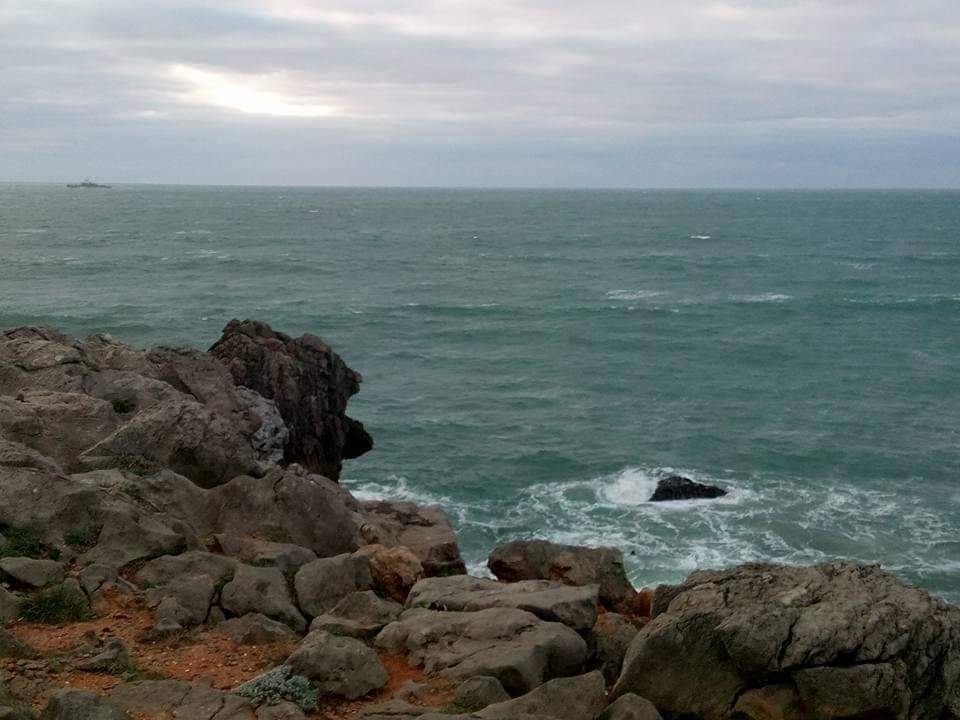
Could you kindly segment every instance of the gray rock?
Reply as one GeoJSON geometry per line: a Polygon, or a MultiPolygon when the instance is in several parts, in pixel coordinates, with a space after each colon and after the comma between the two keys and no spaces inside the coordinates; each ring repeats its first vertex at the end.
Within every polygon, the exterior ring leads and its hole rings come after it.
{"type": "Polygon", "coordinates": [[[586,644],[576,632],[562,624],[542,621],[533,614],[511,608],[493,608],[474,612],[445,612],[423,609],[407,610],[377,636],[375,643],[380,649],[405,656],[409,663],[426,671],[460,679],[483,675],[496,677],[512,695],[525,693],[550,678],[574,674],[581,671],[587,655],[586,644]]]}
{"type": "Polygon", "coordinates": [[[423,566],[414,552],[405,546],[388,547],[381,545],[369,545],[359,549],[353,556],[359,559],[365,559],[368,565],[373,587],[378,594],[390,598],[399,603],[405,602],[411,588],[426,575],[423,566]]]}
{"type": "Polygon", "coordinates": [[[171,620],[182,627],[188,627],[203,624],[207,620],[216,590],[215,580],[206,574],[184,574],[160,587],[147,589],[146,599],[149,606],[157,608],[157,621],[171,620]]]}
{"type": "Polygon", "coordinates": [[[98,563],[94,563],[81,570],[77,576],[81,586],[86,594],[92,598],[105,584],[114,583],[118,578],[118,571],[115,567],[98,563]]]}
{"type": "Polygon", "coordinates": [[[310,625],[311,630],[324,630],[332,634],[364,639],[372,639],[384,627],[398,618],[403,609],[398,603],[383,599],[371,591],[353,592],[346,596],[329,612],[315,618],[310,625]]]}
{"type": "Polygon", "coordinates": [[[248,701],[238,696],[205,686],[176,680],[160,680],[156,681],[139,681],[119,684],[107,692],[110,702],[137,717],[158,718],[174,718],[178,720],[255,720],[254,710],[248,701]]]}
{"type": "Polygon", "coordinates": [[[234,559],[202,551],[189,551],[181,554],[162,556],[148,562],[137,574],[138,580],[153,586],[163,586],[181,583],[185,578],[204,575],[213,580],[215,584],[222,584],[232,579],[240,564],[234,559]]]}
{"type": "Polygon", "coordinates": [[[840,560],[813,566],[744,565],[730,570],[695,573],[673,593],[668,608],[641,630],[631,645],[614,692],[617,696],[632,692],[651,700],[665,716],[695,715],[706,720],[725,718],[739,698],[767,686],[777,686],[780,707],[798,706],[805,716],[830,720],[855,717],[909,717],[915,720],[940,719],[960,683],[960,610],[874,567],[840,560]]]}
{"type": "Polygon", "coordinates": [[[106,672],[117,674],[134,670],[135,665],[126,645],[120,638],[111,637],[104,644],[102,648],[91,657],[79,660],[74,663],[77,669],[87,672],[106,672]]]}
{"type": "Polygon", "coordinates": [[[299,632],[306,630],[306,621],[291,600],[286,580],[282,572],[275,568],[258,568],[242,564],[237,570],[232,580],[224,586],[221,592],[221,605],[226,612],[239,616],[249,613],[259,613],[284,623],[299,632]]]}
{"type": "MultiPolygon", "coordinates": [[[[363,707],[358,715],[366,720],[408,720],[429,715],[436,715],[432,708],[416,705],[400,699],[392,699],[385,702],[363,707]]],[[[441,716],[444,720],[449,720],[450,716],[445,714],[441,716]]]]}
{"type": "Polygon", "coordinates": [[[86,690],[72,689],[63,689],[52,692],[47,705],[41,714],[41,720],[131,720],[128,714],[94,693],[86,690]]]}
{"type": "Polygon", "coordinates": [[[32,658],[35,654],[34,649],[18,638],[9,630],[0,625],[0,658],[32,658]]]}
{"type": "MultiPolygon", "coordinates": [[[[54,460],[21,443],[0,437],[0,467],[30,468],[52,473],[59,473],[63,470],[54,460]]],[[[0,542],[0,548],[4,543],[0,542]]]]}
{"type": "Polygon", "coordinates": [[[369,589],[371,585],[371,579],[367,562],[362,558],[356,558],[349,554],[342,554],[332,557],[324,557],[307,564],[300,568],[295,577],[294,585],[299,606],[304,612],[313,617],[321,615],[334,607],[346,596],[357,591],[369,589]]]}
{"type": "Polygon", "coordinates": [[[495,677],[483,676],[475,676],[467,679],[456,687],[453,699],[447,710],[451,712],[468,713],[478,711],[490,705],[510,700],[510,697],[499,680],[495,677]]]}
{"type": "Polygon", "coordinates": [[[427,578],[417,583],[410,592],[406,607],[423,607],[440,610],[461,611],[474,611],[497,607],[514,608],[528,611],[545,620],[561,622],[579,631],[589,630],[593,625],[597,615],[598,593],[597,586],[574,587],[543,580],[522,581],[506,584],[487,579],[462,575],[439,578],[427,578]]]}
{"type": "Polygon", "coordinates": [[[497,578],[509,582],[538,579],[551,580],[574,586],[599,585],[600,600],[614,610],[623,603],[631,602],[636,592],[625,575],[622,551],[612,547],[599,547],[595,548],[557,544],[542,540],[520,540],[501,544],[494,549],[488,560],[488,567],[497,578]]]}
{"type": "Polygon", "coordinates": [[[39,588],[63,582],[65,575],[65,568],[61,563],[51,560],[20,557],[6,557],[0,559],[0,575],[4,575],[16,582],[35,588],[39,588]]]}
{"type": "Polygon", "coordinates": [[[323,631],[312,631],[304,640],[300,647],[292,653],[286,662],[298,674],[313,680],[322,695],[332,695],[353,700],[383,687],[388,679],[388,673],[375,652],[358,640],[332,635],[323,631]]]}
{"type": "Polygon", "coordinates": [[[316,553],[309,549],[288,543],[277,543],[250,537],[246,537],[224,534],[216,534],[215,539],[224,554],[238,559],[250,565],[276,567],[284,573],[294,573],[302,566],[317,559],[316,553]]]}
{"type": "Polygon", "coordinates": [[[358,528],[365,543],[389,546],[403,546],[409,548],[419,559],[427,576],[444,576],[467,573],[460,553],[455,532],[444,510],[438,506],[420,506],[410,502],[382,501],[359,502],[357,521],[358,528]]]}
{"type": "MultiPolygon", "coordinates": [[[[622,696],[609,705],[600,716],[600,720],[662,720],[662,717],[654,705],[645,699],[631,693],[622,696]]],[[[772,718],[768,720],[776,720],[772,718]]]]}
{"type": "Polygon", "coordinates": [[[218,625],[218,631],[237,642],[254,645],[296,641],[300,638],[285,624],[275,621],[259,613],[250,613],[243,616],[226,620],[218,625]]]}
{"type": "Polygon", "coordinates": [[[587,674],[568,678],[560,678],[549,681],[518,698],[491,705],[476,713],[475,717],[485,720],[512,720],[516,717],[525,715],[549,717],[558,720],[596,720],[604,708],[606,691],[605,682],[601,673],[595,671],[587,674]]]}
{"type": "Polygon", "coordinates": [[[289,702],[282,702],[275,705],[262,705],[257,709],[256,714],[257,720],[305,720],[306,717],[301,709],[293,703],[289,702]]]}
{"type": "Polygon", "coordinates": [[[248,412],[259,421],[259,426],[251,438],[251,444],[260,460],[270,463],[279,464],[283,462],[285,449],[290,437],[289,431],[274,401],[267,399],[252,389],[238,385],[235,389],[237,396],[248,412]]]}
{"type": "Polygon", "coordinates": [[[614,613],[605,613],[598,616],[590,636],[591,656],[592,663],[602,671],[606,680],[610,683],[615,682],[621,671],[623,660],[631,643],[638,633],[638,628],[627,617],[614,613]]]}
{"type": "Polygon", "coordinates": [[[0,625],[6,622],[13,620],[17,617],[20,599],[17,595],[0,586],[0,625]]]}
{"type": "Polygon", "coordinates": [[[284,457],[286,463],[298,463],[334,481],[338,479],[343,459],[357,457],[372,448],[373,442],[360,423],[346,416],[347,401],[359,390],[361,376],[349,368],[337,354],[318,337],[308,334],[295,339],[274,330],[264,322],[232,320],[224,329],[222,337],[208,351],[228,368],[236,384],[253,389],[263,397],[274,401],[289,431],[284,457]]]}

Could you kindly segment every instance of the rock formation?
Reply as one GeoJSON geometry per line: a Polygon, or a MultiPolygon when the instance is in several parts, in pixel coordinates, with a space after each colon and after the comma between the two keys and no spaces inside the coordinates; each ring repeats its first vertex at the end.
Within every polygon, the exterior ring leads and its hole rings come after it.
{"type": "Polygon", "coordinates": [[[727,491],[718,487],[697,482],[681,476],[674,475],[659,480],[654,492],[649,502],[657,502],[702,499],[712,499],[726,495],[727,491]]]}

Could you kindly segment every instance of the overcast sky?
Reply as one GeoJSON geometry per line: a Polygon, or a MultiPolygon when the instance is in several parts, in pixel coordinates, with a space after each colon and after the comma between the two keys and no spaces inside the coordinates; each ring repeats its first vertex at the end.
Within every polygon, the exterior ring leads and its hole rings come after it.
{"type": "Polygon", "coordinates": [[[921,186],[960,187],[960,0],[539,0],[0,0],[0,179],[66,181],[89,175],[103,181],[256,184],[649,187],[898,187],[921,186]]]}

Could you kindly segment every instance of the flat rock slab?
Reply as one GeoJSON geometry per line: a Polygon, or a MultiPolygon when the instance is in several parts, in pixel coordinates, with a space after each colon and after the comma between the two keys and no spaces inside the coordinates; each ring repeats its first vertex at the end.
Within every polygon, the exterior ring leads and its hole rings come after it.
{"type": "Polygon", "coordinates": [[[551,678],[576,674],[581,671],[587,656],[587,644],[574,630],[560,623],[546,622],[529,612],[511,608],[493,608],[472,612],[448,612],[425,609],[406,610],[397,621],[387,626],[376,638],[375,645],[384,650],[405,656],[408,662],[429,672],[456,678],[466,678],[483,675],[497,678],[512,695],[523,694],[551,678]]]}
{"type": "Polygon", "coordinates": [[[417,583],[410,592],[406,606],[455,611],[474,611],[492,608],[514,608],[530,612],[543,620],[560,622],[579,631],[589,630],[595,622],[598,602],[598,587],[594,585],[579,587],[543,580],[530,580],[506,584],[487,579],[468,576],[454,576],[441,578],[428,578],[417,583]]]}
{"type": "Polygon", "coordinates": [[[238,696],[205,686],[176,680],[160,680],[156,681],[141,681],[119,684],[108,692],[107,697],[111,704],[120,708],[134,716],[154,718],[175,718],[179,720],[255,720],[254,710],[246,700],[238,696]]]}
{"type": "Polygon", "coordinates": [[[387,625],[397,619],[404,609],[400,604],[381,598],[371,591],[353,592],[344,598],[329,612],[314,619],[310,626],[311,630],[324,630],[332,634],[371,640],[387,625]]]}
{"type": "Polygon", "coordinates": [[[250,613],[241,617],[233,618],[220,623],[217,627],[217,631],[239,643],[255,645],[283,642],[293,642],[299,640],[299,636],[290,629],[286,624],[271,619],[260,613],[250,613]]]}
{"type": "Polygon", "coordinates": [[[65,569],[61,563],[51,560],[22,557],[5,557],[0,560],[0,576],[4,575],[15,581],[35,588],[39,588],[62,582],[65,577],[65,569]]]}

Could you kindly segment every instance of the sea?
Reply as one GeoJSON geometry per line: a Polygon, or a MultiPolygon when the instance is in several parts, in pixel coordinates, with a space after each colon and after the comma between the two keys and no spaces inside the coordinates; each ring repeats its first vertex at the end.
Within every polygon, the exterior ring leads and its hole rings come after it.
{"type": "Polygon", "coordinates": [[[161,344],[208,347],[231,318],[259,318],[290,334],[317,333],[364,376],[348,412],[367,426],[377,445],[371,453],[346,463],[342,482],[361,498],[398,498],[444,506],[456,526],[469,568],[480,574],[489,551],[500,541],[529,537],[622,548],[631,578],[639,587],[678,581],[694,570],[752,561],[807,563],[838,557],[875,562],[951,601],[960,601],[960,191],[610,191],[148,186],[82,190],[47,184],[2,184],[0,188],[0,327],[43,323],[79,336],[105,331],[138,346],[161,344]],[[673,472],[725,487],[730,494],[715,501],[649,503],[657,478],[673,472]]]}

